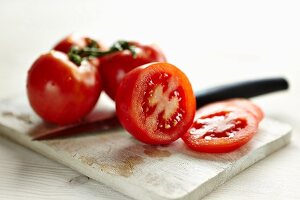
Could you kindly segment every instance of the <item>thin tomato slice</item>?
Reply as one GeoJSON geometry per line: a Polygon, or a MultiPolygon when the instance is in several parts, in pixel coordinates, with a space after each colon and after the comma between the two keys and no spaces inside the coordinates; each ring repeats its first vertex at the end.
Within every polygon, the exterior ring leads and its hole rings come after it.
{"type": "Polygon", "coordinates": [[[249,100],[247,99],[237,98],[233,98],[235,99],[230,99],[228,100],[215,102],[210,104],[206,105],[203,109],[201,108],[198,113],[209,112],[216,110],[228,108],[226,109],[232,109],[238,108],[242,109],[251,114],[260,122],[263,119],[264,115],[262,109],[249,100]]]}
{"type": "Polygon", "coordinates": [[[236,106],[245,110],[253,115],[259,122],[264,118],[264,114],[261,108],[256,105],[249,100],[245,99],[237,98],[235,99],[233,99],[227,100],[228,105],[231,105],[236,106]]]}
{"type": "Polygon", "coordinates": [[[182,139],[187,145],[187,146],[196,151],[202,152],[213,153],[223,153],[232,151],[240,147],[248,142],[258,130],[258,121],[255,116],[244,109],[238,106],[230,105],[225,101],[223,102],[218,102],[204,107],[198,110],[193,124],[189,130],[183,135],[182,139]]]}

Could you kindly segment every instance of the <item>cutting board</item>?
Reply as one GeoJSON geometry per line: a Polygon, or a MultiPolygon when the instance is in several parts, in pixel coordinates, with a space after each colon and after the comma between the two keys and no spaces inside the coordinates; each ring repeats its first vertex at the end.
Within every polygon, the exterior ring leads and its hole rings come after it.
{"type": "MultiPolygon", "coordinates": [[[[268,118],[264,119],[260,125],[258,132],[250,142],[238,150],[225,154],[210,154],[193,152],[187,148],[180,139],[168,146],[151,146],[143,144],[135,140],[122,128],[109,130],[102,132],[87,133],[65,138],[42,141],[32,141],[32,136],[57,127],[45,123],[34,114],[26,99],[26,95],[4,100],[0,102],[0,133],[19,143],[71,168],[85,175],[110,186],[116,190],[134,198],[146,200],[151,199],[159,200],[174,199],[199,199],[243,170],[289,143],[291,134],[291,126],[268,118]]],[[[98,108],[89,117],[90,119],[96,116],[108,116],[113,106],[112,104],[98,108]]]]}

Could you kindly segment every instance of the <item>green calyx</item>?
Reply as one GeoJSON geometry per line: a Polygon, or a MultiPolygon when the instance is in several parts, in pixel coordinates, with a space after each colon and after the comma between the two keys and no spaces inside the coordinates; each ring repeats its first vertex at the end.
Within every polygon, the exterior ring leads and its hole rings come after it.
{"type": "Polygon", "coordinates": [[[114,53],[120,51],[129,50],[135,59],[137,54],[136,50],[136,46],[131,44],[127,41],[121,40],[116,42],[111,46],[109,50],[105,51],[100,51],[99,46],[96,41],[92,40],[91,41],[87,46],[88,47],[80,48],[76,46],[72,47],[68,53],[68,55],[69,59],[77,65],[80,66],[80,65],[83,60],[95,58],[99,58],[106,55],[114,53]]]}

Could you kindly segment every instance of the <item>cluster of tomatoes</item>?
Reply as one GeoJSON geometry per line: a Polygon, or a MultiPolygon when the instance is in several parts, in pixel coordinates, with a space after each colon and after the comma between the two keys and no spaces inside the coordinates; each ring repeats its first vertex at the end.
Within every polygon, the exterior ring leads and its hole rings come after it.
{"type": "Polygon", "coordinates": [[[167,63],[164,54],[154,45],[143,45],[137,42],[119,41],[107,48],[99,42],[88,37],[70,35],[61,41],[49,52],[40,56],[33,64],[28,72],[27,85],[27,91],[29,102],[36,113],[46,121],[60,125],[72,124],[80,121],[92,110],[97,102],[102,90],[116,103],[116,112],[123,127],[137,139],[148,144],[168,144],[180,138],[193,150],[208,152],[226,152],[234,150],[249,141],[257,130],[258,124],[263,117],[262,111],[248,100],[238,99],[215,103],[204,107],[196,111],[195,97],[189,80],[183,72],[173,65],[167,63]]]}

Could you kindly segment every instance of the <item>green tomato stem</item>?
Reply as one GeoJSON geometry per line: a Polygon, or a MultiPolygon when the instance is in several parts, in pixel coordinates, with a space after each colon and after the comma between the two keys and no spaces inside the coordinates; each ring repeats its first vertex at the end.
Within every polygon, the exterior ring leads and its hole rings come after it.
{"type": "Polygon", "coordinates": [[[136,46],[135,46],[131,44],[127,41],[123,41],[123,40],[118,41],[111,46],[109,50],[105,51],[101,51],[98,46],[96,42],[92,40],[91,44],[86,47],[83,48],[79,48],[75,46],[71,48],[71,49],[68,54],[69,59],[77,65],[80,66],[81,62],[86,59],[97,58],[103,57],[103,56],[114,53],[120,51],[129,50],[135,59],[137,54],[136,50],[136,46]]]}

